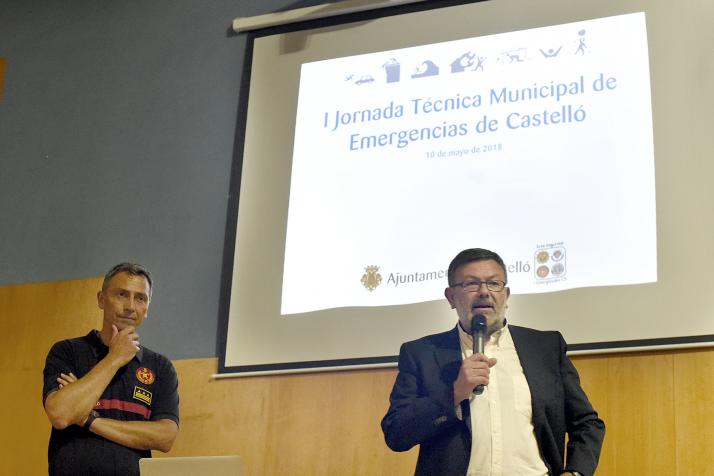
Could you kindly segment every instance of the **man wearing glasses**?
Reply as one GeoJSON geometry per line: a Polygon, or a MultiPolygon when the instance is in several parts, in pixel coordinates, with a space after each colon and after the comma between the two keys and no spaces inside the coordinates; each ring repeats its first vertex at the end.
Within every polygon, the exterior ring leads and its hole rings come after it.
{"type": "Polygon", "coordinates": [[[566,344],[558,331],[541,331],[507,324],[505,313],[510,294],[504,262],[498,254],[484,249],[467,249],[458,254],[449,266],[445,297],[458,316],[458,324],[454,329],[403,344],[400,350],[399,371],[390,398],[390,407],[381,424],[388,447],[396,451],[405,451],[420,444],[416,475],[592,475],[597,465],[605,431],[604,423],[598,416],[580,385],[578,373],[566,354],[566,344]],[[483,353],[474,353],[470,331],[473,317],[479,315],[486,318],[485,344],[483,353]],[[568,433],[567,458],[565,452],[565,434],[568,433]]]}

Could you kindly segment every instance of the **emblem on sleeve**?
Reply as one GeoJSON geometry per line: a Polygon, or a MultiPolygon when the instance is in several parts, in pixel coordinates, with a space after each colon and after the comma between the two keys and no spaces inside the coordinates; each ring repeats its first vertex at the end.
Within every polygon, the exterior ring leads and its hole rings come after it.
{"type": "Polygon", "coordinates": [[[136,374],[137,379],[142,383],[146,385],[152,384],[155,380],[155,376],[154,372],[150,369],[145,367],[141,367],[137,369],[136,374]]]}

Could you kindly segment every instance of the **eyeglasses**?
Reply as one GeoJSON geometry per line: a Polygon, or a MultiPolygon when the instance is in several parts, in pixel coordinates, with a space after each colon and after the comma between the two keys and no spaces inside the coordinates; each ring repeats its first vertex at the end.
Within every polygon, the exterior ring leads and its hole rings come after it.
{"type": "Polygon", "coordinates": [[[467,280],[460,283],[455,283],[449,287],[460,287],[466,292],[475,292],[480,291],[481,285],[485,285],[488,290],[494,292],[500,292],[505,288],[506,284],[505,282],[498,280],[485,281],[475,280],[467,280]]]}

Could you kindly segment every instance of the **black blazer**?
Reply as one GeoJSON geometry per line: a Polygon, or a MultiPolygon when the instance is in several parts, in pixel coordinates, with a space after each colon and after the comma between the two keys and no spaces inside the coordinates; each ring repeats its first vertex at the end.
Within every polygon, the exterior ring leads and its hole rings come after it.
{"type": "MultiPolygon", "coordinates": [[[[453,402],[453,383],[456,379],[462,360],[457,327],[449,331],[424,337],[401,345],[399,360],[399,371],[390,398],[390,408],[381,423],[387,445],[395,451],[406,451],[418,444],[420,448],[415,475],[464,475],[467,471],[471,449],[470,421],[467,401],[461,402],[465,417],[463,421],[457,418],[453,402]]],[[[560,333],[555,331],[539,331],[509,324],[509,329],[531,393],[533,421],[536,440],[550,474],[557,475],[566,470],[578,471],[584,475],[592,475],[597,465],[605,431],[604,422],[599,418],[581,387],[577,371],[566,354],[566,344],[560,333]],[[567,463],[565,463],[565,433],[569,437],[567,463]]]]}

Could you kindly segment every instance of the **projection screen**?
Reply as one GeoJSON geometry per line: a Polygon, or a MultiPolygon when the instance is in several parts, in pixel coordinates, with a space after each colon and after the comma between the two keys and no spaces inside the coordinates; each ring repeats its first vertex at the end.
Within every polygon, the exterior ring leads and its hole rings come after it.
{"type": "Polygon", "coordinates": [[[710,297],[714,221],[711,160],[712,137],[704,131],[712,98],[712,34],[705,20],[713,8],[700,2],[615,2],[494,0],[376,17],[360,16],[251,33],[252,55],[244,133],[234,190],[236,215],[229,217],[225,265],[232,272],[224,290],[219,372],[242,375],[394,365],[400,343],[455,326],[456,316],[443,298],[448,262],[463,248],[484,247],[499,252],[506,262],[511,293],[508,322],[536,328],[560,330],[574,352],[605,352],[711,344],[714,339],[714,306],[710,297]]]}

